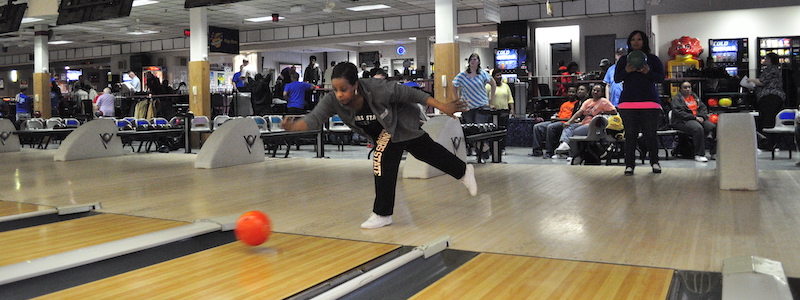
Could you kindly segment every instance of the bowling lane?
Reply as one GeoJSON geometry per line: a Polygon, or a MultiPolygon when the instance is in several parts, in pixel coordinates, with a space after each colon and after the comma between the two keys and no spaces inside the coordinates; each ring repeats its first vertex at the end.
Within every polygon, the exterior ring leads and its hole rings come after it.
{"type": "Polygon", "coordinates": [[[0,201],[0,217],[2,217],[20,214],[53,209],[53,208],[48,206],[44,206],[22,203],[6,201],[0,201]]]}
{"type": "Polygon", "coordinates": [[[268,242],[252,248],[239,241],[126,273],[43,296],[37,299],[114,299],[122,297],[130,299],[244,299],[283,299],[354,268],[398,248],[398,245],[382,244],[287,234],[274,233],[268,242]]]}
{"type": "Polygon", "coordinates": [[[184,225],[189,223],[147,218],[110,214],[99,214],[92,216],[9,231],[0,233],[0,245],[3,245],[3,254],[0,258],[0,266],[8,265],[46,256],[117,240],[184,225]]]}
{"type": "Polygon", "coordinates": [[[540,258],[482,253],[476,257],[417,294],[410,299],[655,299],[666,300],[674,270],[540,258]]]}

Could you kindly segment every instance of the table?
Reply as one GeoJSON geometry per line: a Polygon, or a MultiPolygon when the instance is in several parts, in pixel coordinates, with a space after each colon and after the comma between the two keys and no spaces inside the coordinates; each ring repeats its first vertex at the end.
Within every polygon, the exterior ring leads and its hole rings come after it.
{"type": "MultiPolygon", "coordinates": [[[[141,141],[136,152],[140,152],[143,145],[147,144],[146,151],[148,154],[150,151],[150,147],[155,143],[163,143],[166,138],[179,138],[184,132],[184,128],[178,128],[174,129],[156,129],[144,131],[121,131],[116,134],[122,139],[123,145],[130,144],[133,150],[132,141],[141,141]]],[[[158,149],[159,145],[155,148],[158,149]]]]}
{"type": "MultiPolygon", "coordinates": [[[[502,152],[499,146],[499,141],[505,138],[507,134],[507,130],[503,129],[504,130],[499,130],[480,133],[465,136],[465,142],[468,144],[475,143],[482,144],[477,146],[477,149],[482,149],[482,145],[484,142],[488,141],[492,142],[492,163],[498,163],[502,162],[502,152]]],[[[483,158],[479,152],[476,156],[479,163],[483,163],[483,158]]]]}
{"type": "MultiPolygon", "coordinates": [[[[262,132],[260,136],[266,146],[269,143],[278,143],[283,144],[287,147],[284,158],[287,158],[292,144],[296,142],[298,139],[306,137],[316,137],[317,142],[316,143],[317,158],[321,158],[324,157],[324,149],[322,135],[322,130],[309,130],[307,131],[288,131],[266,132],[262,132]]],[[[272,157],[276,157],[277,147],[273,151],[272,157]]]]}
{"type": "Polygon", "coordinates": [[[31,145],[38,144],[37,149],[47,149],[47,147],[52,140],[62,140],[73,131],[77,128],[59,128],[57,129],[36,129],[20,130],[13,132],[19,136],[21,144],[27,144],[31,145]]]}

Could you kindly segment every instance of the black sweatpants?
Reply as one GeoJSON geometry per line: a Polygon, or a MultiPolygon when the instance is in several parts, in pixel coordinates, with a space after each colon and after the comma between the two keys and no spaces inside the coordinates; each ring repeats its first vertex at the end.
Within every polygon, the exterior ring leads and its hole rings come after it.
{"type": "Polygon", "coordinates": [[[636,162],[636,158],[635,154],[638,143],[637,142],[640,131],[646,147],[646,149],[641,150],[648,152],[651,165],[659,162],[657,143],[657,129],[661,111],[657,109],[620,109],[619,114],[622,119],[625,133],[625,142],[624,149],[625,163],[626,167],[635,167],[636,162]]]}
{"type": "Polygon", "coordinates": [[[404,149],[418,159],[444,172],[457,179],[463,178],[466,170],[466,163],[460,159],[441,145],[433,141],[427,133],[417,138],[408,141],[396,143],[392,142],[389,134],[384,129],[376,140],[373,156],[373,166],[375,182],[375,196],[373,212],[382,216],[392,215],[395,201],[395,194],[398,172],[404,149]]]}
{"type": "Polygon", "coordinates": [[[765,128],[771,128],[775,126],[776,118],[778,114],[783,108],[783,99],[779,96],[770,94],[765,96],[758,100],[758,105],[760,125],[758,129],[762,130],[765,128]]]}

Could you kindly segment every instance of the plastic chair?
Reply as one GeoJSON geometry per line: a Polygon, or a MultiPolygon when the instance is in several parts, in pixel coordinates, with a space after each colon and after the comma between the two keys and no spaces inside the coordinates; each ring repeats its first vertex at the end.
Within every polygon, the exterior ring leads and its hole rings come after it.
{"type": "Polygon", "coordinates": [[[191,131],[196,132],[209,132],[212,130],[210,126],[210,121],[208,117],[206,116],[195,116],[192,121],[191,124],[191,131]]]}
{"type": "MultiPolygon", "coordinates": [[[[786,136],[793,137],[796,125],[795,117],[797,113],[797,109],[783,109],[776,115],[776,119],[775,126],[771,128],[764,128],[763,131],[764,133],[778,136],[780,139],[786,136]]],[[[777,142],[771,147],[771,159],[774,160],[775,158],[775,151],[781,144],[777,142]]],[[[792,150],[795,146],[789,147],[789,159],[793,158],[792,157],[792,150]]]]}
{"type": "Polygon", "coordinates": [[[151,125],[150,121],[149,121],[146,119],[136,119],[135,124],[135,126],[147,126],[151,125]]]}
{"type": "Polygon", "coordinates": [[[213,128],[211,129],[215,130],[221,126],[225,122],[231,119],[232,118],[226,115],[219,115],[215,117],[213,123],[213,128]]]}
{"type": "Polygon", "coordinates": [[[247,117],[253,119],[256,123],[258,127],[260,132],[264,133],[265,132],[269,132],[269,127],[268,123],[264,117],[260,116],[249,116],[247,117]]]}
{"type": "Polygon", "coordinates": [[[44,122],[43,124],[42,120],[36,119],[30,119],[25,122],[25,128],[29,130],[36,129],[44,129],[45,127],[44,122]]]}
{"type": "Polygon", "coordinates": [[[116,121],[117,127],[119,130],[123,130],[129,126],[131,126],[130,122],[124,119],[117,119],[116,121]]]}
{"type": "Polygon", "coordinates": [[[336,142],[338,142],[337,147],[340,151],[344,151],[344,137],[348,135],[353,134],[351,128],[344,123],[338,115],[335,115],[331,117],[330,116],[327,128],[327,132],[332,134],[336,138],[336,142]]]}
{"type": "MultiPolygon", "coordinates": [[[[608,119],[604,116],[600,115],[593,118],[588,125],[589,127],[588,132],[586,136],[574,136],[570,137],[570,141],[575,141],[579,143],[579,144],[588,142],[597,143],[601,143],[604,147],[610,143],[614,144],[620,142],[612,136],[609,136],[606,132],[606,128],[608,124],[608,119]]],[[[572,162],[574,165],[582,161],[576,158],[572,162]]],[[[607,159],[607,164],[610,164],[610,159],[607,159]]],[[[584,147],[587,145],[582,145],[580,146],[584,147]]]]}
{"type": "Polygon", "coordinates": [[[65,118],[63,122],[66,127],[79,127],[80,125],[80,121],[75,118],[65,118]]]}
{"type": "Polygon", "coordinates": [[[679,130],[672,128],[671,124],[672,116],[672,110],[668,110],[668,121],[670,125],[669,129],[661,130],[657,130],[657,149],[664,149],[665,153],[665,159],[668,160],[670,159],[670,150],[675,151],[672,149],[665,143],[665,139],[671,136],[674,141],[680,138],[689,138],[689,136],[683,132],[679,130]]]}
{"type": "Polygon", "coordinates": [[[274,132],[278,132],[285,131],[285,130],[281,125],[282,120],[282,116],[276,115],[271,115],[273,116],[269,116],[269,127],[270,131],[274,132]]]}
{"type": "Polygon", "coordinates": [[[169,125],[169,121],[164,118],[160,117],[156,117],[150,120],[153,125],[160,125],[165,126],[169,125]]]}
{"type": "Polygon", "coordinates": [[[55,127],[63,125],[61,121],[60,120],[48,119],[46,122],[46,128],[51,129],[55,128],[55,127]]]}
{"type": "Polygon", "coordinates": [[[346,125],[338,115],[334,115],[329,119],[328,130],[334,132],[351,132],[351,131],[350,127],[346,125]]]}

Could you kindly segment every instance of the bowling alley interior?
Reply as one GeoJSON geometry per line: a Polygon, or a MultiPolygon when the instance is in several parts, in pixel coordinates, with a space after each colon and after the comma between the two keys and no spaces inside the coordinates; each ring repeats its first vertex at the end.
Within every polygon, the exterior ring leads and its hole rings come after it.
{"type": "Polygon", "coordinates": [[[794,0],[714,0],[694,2],[667,0],[296,0],[140,0],[106,1],[12,0],[0,5],[0,254],[0,299],[800,299],[800,152],[800,95],[800,5],[794,0]],[[636,100],[660,105],[657,119],[626,121],[636,100]],[[390,171],[388,149],[404,148],[395,185],[380,179],[390,171]],[[630,98],[640,86],[651,99],[630,98]],[[421,150],[415,143],[429,139],[438,144],[421,150]],[[388,216],[383,201],[394,187],[388,216]]]}

